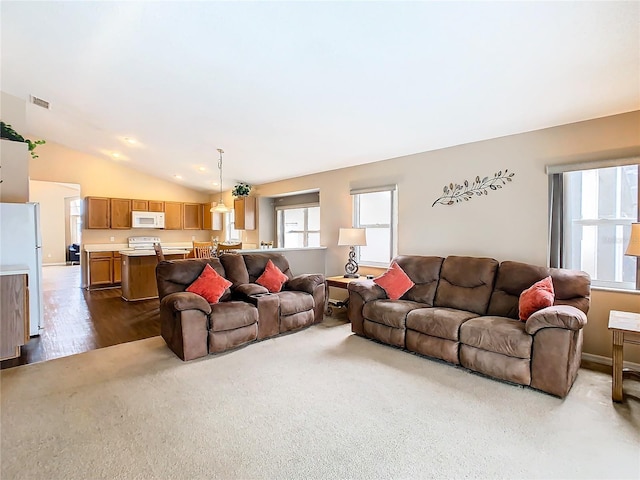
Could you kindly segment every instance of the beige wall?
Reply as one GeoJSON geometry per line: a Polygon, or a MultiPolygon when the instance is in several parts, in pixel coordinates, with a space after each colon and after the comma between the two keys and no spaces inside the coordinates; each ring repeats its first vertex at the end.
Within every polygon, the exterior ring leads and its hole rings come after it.
{"type": "Polygon", "coordinates": [[[28,147],[26,143],[10,141],[4,139],[0,141],[0,178],[2,181],[0,184],[0,202],[13,203],[24,203],[28,201],[29,197],[29,185],[28,178],[29,158],[28,147]]]}
{"type": "MultiPolygon", "coordinates": [[[[52,142],[38,147],[39,158],[30,160],[29,173],[32,180],[75,183],[80,185],[82,197],[95,196],[204,203],[209,201],[209,193],[200,192],[151,176],[128,167],[124,164],[112,160],[99,158],[73,150],[52,142]]],[[[162,242],[174,242],[191,241],[193,235],[198,240],[208,240],[211,232],[205,231],[178,230],[174,231],[139,229],[123,230],[91,230],[83,229],[82,243],[110,243],[113,236],[113,243],[126,243],[129,236],[151,235],[160,237],[162,242]]]]}
{"type": "MultiPolygon", "coordinates": [[[[314,189],[320,189],[321,221],[321,244],[327,247],[327,275],[342,274],[349,248],[336,246],[339,228],[352,225],[351,188],[398,184],[398,254],[489,256],[501,260],[514,260],[543,265],[547,265],[548,179],[544,166],[549,165],[635,154],[640,151],[640,110],[629,113],[428,152],[261,185],[255,190],[258,196],[271,196],[314,189]],[[444,184],[472,181],[476,176],[490,176],[506,168],[515,173],[514,181],[500,190],[454,206],[430,205],[441,195],[444,184]]],[[[594,293],[593,300],[592,327],[585,331],[585,352],[597,355],[611,355],[607,347],[610,337],[606,327],[607,311],[638,300],[638,296],[628,294],[606,295],[594,293]]],[[[640,363],[640,357],[629,349],[624,358],[640,363]]],[[[244,233],[248,241],[258,241],[258,231],[244,233]]]]}
{"type": "Polygon", "coordinates": [[[80,193],[79,186],[74,186],[52,182],[30,181],[30,196],[29,201],[40,203],[40,218],[42,242],[42,256],[43,264],[58,264],[66,262],[66,233],[68,229],[65,205],[65,199],[71,197],[78,197],[80,193]]]}

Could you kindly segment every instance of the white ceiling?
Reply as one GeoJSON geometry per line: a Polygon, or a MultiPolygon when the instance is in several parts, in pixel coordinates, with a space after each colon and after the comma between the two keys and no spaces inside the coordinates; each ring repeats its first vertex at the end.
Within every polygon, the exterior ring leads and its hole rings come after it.
{"type": "Polygon", "coordinates": [[[126,165],[177,182],[173,175],[183,175],[182,183],[201,190],[218,190],[211,184],[218,177],[216,148],[224,148],[224,189],[241,180],[256,184],[640,109],[640,2],[631,2],[297,2],[17,2],[1,1],[1,90],[27,100],[31,94],[52,102],[50,111],[27,105],[28,133],[99,157],[119,151],[126,165]],[[141,142],[136,148],[127,145],[121,138],[130,136],[141,142]]]}

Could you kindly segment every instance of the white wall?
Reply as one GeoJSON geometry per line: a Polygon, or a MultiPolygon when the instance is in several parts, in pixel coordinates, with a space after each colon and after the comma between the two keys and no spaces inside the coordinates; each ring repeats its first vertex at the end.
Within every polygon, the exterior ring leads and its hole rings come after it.
{"type": "Polygon", "coordinates": [[[29,181],[30,189],[30,196],[29,201],[40,203],[42,246],[42,254],[43,264],[62,264],[66,262],[67,238],[66,233],[68,229],[65,203],[65,199],[71,197],[78,197],[80,193],[80,186],[53,182],[33,181],[29,181]]]}

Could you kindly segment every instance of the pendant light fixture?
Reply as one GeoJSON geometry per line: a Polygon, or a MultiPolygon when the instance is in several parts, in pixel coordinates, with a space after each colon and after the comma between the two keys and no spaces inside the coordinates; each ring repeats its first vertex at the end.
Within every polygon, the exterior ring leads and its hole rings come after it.
{"type": "Polygon", "coordinates": [[[219,175],[220,176],[219,183],[219,187],[220,191],[218,204],[214,207],[210,209],[210,212],[225,213],[229,212],[229,208],[224,204],[222,196],[222,160],[223,162],[222,155],[225,152],[219,148],[216,150],[219,152],[220,156],[218,163],[219,175]]]}

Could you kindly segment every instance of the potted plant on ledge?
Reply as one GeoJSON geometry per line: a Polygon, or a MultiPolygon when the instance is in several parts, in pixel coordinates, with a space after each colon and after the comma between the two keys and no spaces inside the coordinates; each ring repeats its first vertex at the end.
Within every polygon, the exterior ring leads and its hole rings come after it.
{"type": "Polygon", "coordinates": [[[252,186],[246,183],[240,182],[235,185],[231,193],[234,197],[238,198],[247,197],[250,193],[252,186]]]}
{"type": "Polygon", "coordinates": [[[11,125],[5,123],[0,121],[0,138],[12,141],[27,143],[30,154],[33,159],[39,158],[35,152],[35,148],[39,145],[45,144],[45,140],[39,140],[33,141],[29,139],[26,139],[21,135],[16,132],[11,125]]]}

